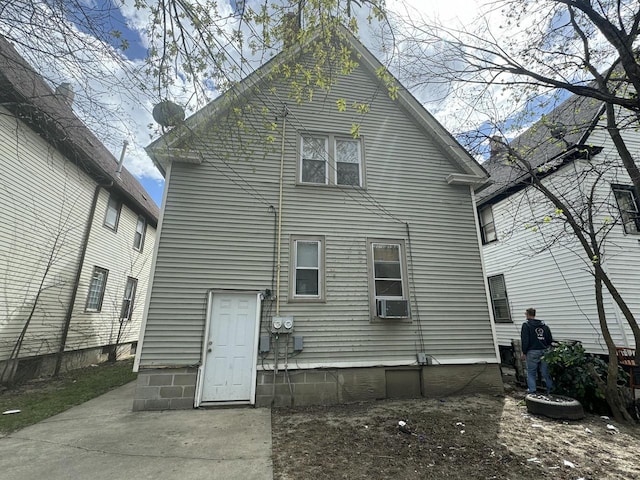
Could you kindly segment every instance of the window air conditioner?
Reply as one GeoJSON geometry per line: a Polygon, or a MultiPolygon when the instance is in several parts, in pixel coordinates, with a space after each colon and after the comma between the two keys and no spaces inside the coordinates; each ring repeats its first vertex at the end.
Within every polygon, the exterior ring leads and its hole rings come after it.
{"type": "Polygon", "coordinates": [[[376,306],[377,316],[380,318],[405,318],[409,317],[409,307],[408,300],[404,300],[376,299],[376,306]]]}

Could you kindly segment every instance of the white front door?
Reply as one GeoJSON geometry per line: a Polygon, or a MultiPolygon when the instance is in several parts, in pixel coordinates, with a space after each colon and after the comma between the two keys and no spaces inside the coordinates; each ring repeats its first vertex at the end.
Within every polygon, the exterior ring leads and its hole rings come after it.
{"type": "Polygon", "coordinates": [[[255,380],[259,315],[258,294],[250,292],[215,292],[210,296],[208,337],[204,346],[204,368],[201,402],[253,402],[254,385],[255,380]]]}

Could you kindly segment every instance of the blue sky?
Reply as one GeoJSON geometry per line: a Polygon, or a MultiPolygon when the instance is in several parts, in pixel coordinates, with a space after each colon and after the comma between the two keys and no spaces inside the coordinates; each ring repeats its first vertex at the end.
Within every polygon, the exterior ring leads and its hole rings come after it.
{"type": "MultiPolygon", "coordinates": [[[[111,103],[117,102],[117,107],[123,107],[131,113],[133,122],[125,128],[130,132],[122,138],[113,138],[107,135],[101,138],[117,159],[123,142],[126,138],[130,145],[125,158],[125,166],[141,183],[157,204],[161,204],[164,185],[163,179],[144,151],[144,147],[152,141],[148,125],[154,124],[151,114],[154,100],[148,95],[140,95],[137,99],[135,92],[123,100],[118,95],[108,99],[111,103]]],[[[127,0],[124,5],[116,0],[92,0],[93,4],[104,8],[110,14],[102,19],[104,29],[110,31],[116,30],[122,33],[122,38],[127,40],[129,47],[122,52],[134,68],[142,68],[147,54],[145,37],[146,18],[132,6],[132,1],[127,0]]],[[[460,22],[475,15],[482,0],[451,0],[447,2],[439,2],[427,6],[423,0],[389,0],[388,6],[413,7],[426,14],[438,16],[442,22],[453,19],[460,22]]],[[[456,132],[465,129],[451,123],[463,106],[448,101],[440,105],[428,104],[428,109],[449,129],[456,132]]],[[[483,129],[484,119],[467,117],[468,129],[475,128],[483,129]]],[[[371,48],[371,43],[376,43],[373,37],[368,38],[363,28],[360,33],[364,43],[371,48]]],[[[236,0],[220,1],[220,9],[226,2],[227,8],[236,8],[236,0]]],[[[116,50],[120,48],[119,40],[114,39],[112,45],[116,50]]],[[[250,0],[246,3],[255,3],[259,0],[250,0]]],[[[110,66],[106,64],[105,71],[109,70],[110,66]]],[[[428,102],[428,96],[421,99],[428,102]]],[[[177,90],[184,85],[177,85],[177,90]]]]}

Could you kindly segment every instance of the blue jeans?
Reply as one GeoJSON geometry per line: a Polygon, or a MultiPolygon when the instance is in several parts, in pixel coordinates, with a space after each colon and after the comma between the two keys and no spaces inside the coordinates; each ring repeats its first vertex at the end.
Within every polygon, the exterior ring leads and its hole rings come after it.
{"type": "Polygon", "coordinates": [[[531,350],[526,353],[527,377],[528,393],[535,393],[537,389],[537,372],[539,364],[546,387],[548,393],[553,389],[553,383],[548,371],[548,364],[540,358],[545,354],[545,350],[531,350]]]}

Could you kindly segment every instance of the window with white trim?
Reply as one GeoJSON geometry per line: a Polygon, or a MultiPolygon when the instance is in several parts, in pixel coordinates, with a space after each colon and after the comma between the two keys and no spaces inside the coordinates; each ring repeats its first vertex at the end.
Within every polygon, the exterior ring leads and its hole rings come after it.
{"type": "Polygon", "coordinates": [[[487,206],[479,210],[479,216],[481,232],[482,243],[485,244],[492,242],[497,241],[497,238],[494,220],[491,206],[487,206]]]}
{"type": "Polygon", "coordinates": [[[328,184],[328,137],[318,136],[301,136],[301,154],[300,181],[303,183],[324,184],[328,184]]]}
{"type": "Polygon", "coordinates": [[[612,185],[613,192],[618,206],[625,233],[630,234],[636,234],[640,233],[640,202],[633,186],[623,185],[612,185]]]}
{"type": "Polygon", "coordinates": [[[362,164],[361,145],[359,139],[336,138],[335,143],[336,150],[335,155],[335,184],[340,185],[362,186],[362,164]]]}
{"type": "Polygon", "coordinates": [[[100,312],[102,307],[106,284],[109,271],[103,268],[95,266],[92,275],[89,287],[85,309],[88,312],[100,312]]]}
{"type": "Polygon", "coordinates": [[[329,134],[301,134],[300,147],[299,182],[305,184],[348,186],[355,186],[362,187],[364,183],[364,176],[362,142],[360,138],[356,139],[351,137],[329,134]]]}
{"type": "Polygon", "coordinates": [[[117,231],[120,213],[121,205],[120,201],[112,195],[110,195],[108,202],[105,216],[104,225],[105,226],[115,231],[117,231]]]}
{"type": "Polygon", "coordinates": [[[324,237],[302,236],[293,236],[291,242],[291,253],[290,300],[322,301],[324,297],[324,237]]]}
{"type": "Polygon", "coordinates": [[[488,280],[494,319],[496,323],[513,323],[510,313],[510,311],[505,282],[504,275],[501,274],[489,277],[488,280]]]}
{"type": "Polygon", "coordinates": [[[137,279],[128,276],[124,291],[121,309],[121,314],[120,316],[121,320],[130,320],[133,311],[134,305],[135,296],[137,287],[137,279]]]}
{"type": "Polygon", "coordinates": [[[409,299],[407,277],[407,271],[404,242],[400,240],[378,240],[369,239],[368,244],[371,277],[370,286],[370,294],[373,317],[409,317],[409,299]],[[388,310],[382,311],[383,307],[388,310]],[[396,313],[401,311],[405,313],[396,313]]]}
{"type": "Polygon", "coordinates": [[[140,215],[137,220],[136,229],[134,236],[134,241],[133,248],[138,251],[142,252],[144,244],[144,240],[146,232],[146,220],[144,216],[140,215]]]}

